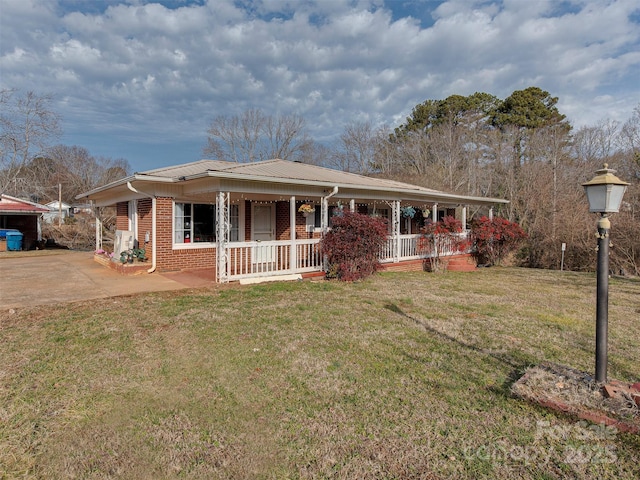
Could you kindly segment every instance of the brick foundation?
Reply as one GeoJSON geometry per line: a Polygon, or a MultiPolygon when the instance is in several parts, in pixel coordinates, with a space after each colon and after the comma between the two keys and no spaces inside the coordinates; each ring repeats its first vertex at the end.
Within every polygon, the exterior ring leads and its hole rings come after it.
{"type": "Polygon", "coordinates": [[[396,263],[388,263],[382,264],[381,271],[403,272],[424,271],[424,260],[412,260],[410,261],[404,261],[396,263]]]}
{"type": "Polygon", "coordinates": [[[150,262],[135,262],[132,264],[123,264],[120,262],[113,262],[110,258],[103,255],[99,255],[95,254],[94,257],[94,261],[119,273],[123,275],[134,275],[146,273],[151,266],[150,262]]]}

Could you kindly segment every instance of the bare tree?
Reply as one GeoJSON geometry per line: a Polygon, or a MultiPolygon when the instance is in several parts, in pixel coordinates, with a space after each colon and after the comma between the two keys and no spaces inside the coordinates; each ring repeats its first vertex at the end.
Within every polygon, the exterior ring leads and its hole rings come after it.
{"type": "Polygon", "coordinates": [[[320,166],[331,167],[330,159],[332,158],[333,152],[328,146],[315,142],[307,142],[300,150],[297,160],[303,163],[320,166]]]}
{"type": "Polygon", "coordinates": [[[397,147],[391,140],[392,129],[387,125],[383,125],[376,129],[373,140],[374,146],[374,162],[372,166],[373,170],[381,175],[394,173],[396,169],[397,153],[397,147]]]}
{"type": "Polygon", "coordinates": [[[635,163],[640,167],[640,103],[635,108],[631,117],[624,124],[621,130],[619,138],[621,147],[624,151],[628,151],[633,157],[635,163]]]}
{"type": "Polygon", "coordinates": [[[41,177],[37,178],[37,182],[52,185],[62,184],[65,201],[72,203],[76,195],[90,190],[96,187],[124,177],[129,173],[130,167],[127,161],[123,159],[114,160],[110,158],[92,156],[86,148],[78,146],[57,145],[46,150],[46,157],[50,173],[50,178],[41,177]]]}
{"type": "Polygon", "coordinates": [[[25,167],[29,161],[41,154],[48,145],[61,134],[60,116],[50,108],[54,97],[50,95],[39,95],[31,91],[21,94],[11,89],[0,90],[0,192],[10,192],[14,194],[25,194],[18,187],[25,167]]]}
{"type": "Polygon", "coordinates": [[[311,142],[306,132],[305,121],[302,117],[293,114],[291,115],[283,115],[275,117],[271,116],[266,117],[262,127],[262,132],[266,138],[269,148],[266,152],[266,155],[261,154],[261,160],[276,158],[293,160],[298,159],[302,153],[311,142]]]}
{"type": "Polygon", "coordinates": [[[274,116],[266,115],[259,109],[246,110],[241,116],[219,116],[215,118],[207,131],[208,136],[207,143],[203,150],[204,155],[211,156],[217,159],[239,163],[247,163],[274,158],[291,159],[299,159],[308,149],[311,142],[306,132],[304,119],[296,115],[288,115],[274,116]]]}
{"type": "Polygon", "coordinates": [[[367,174],[371,172],[375,164],[375,159],[376,149],[375,140],[376,134],[370,122],[354,122],[346,125],[345,130],[341,135],[338,147],[332,157],[332,166],[341,170],[354,173],[367,174]]]}
{"type": "Polygon", "coordinates": [[[617,137],[618,139],[619,127],[617,121],[605,120],[594,126],[582,126],[573,136],[573,144],[574,156],[580,160],[590,162],[604,158],[614,153],[617,137]]]}

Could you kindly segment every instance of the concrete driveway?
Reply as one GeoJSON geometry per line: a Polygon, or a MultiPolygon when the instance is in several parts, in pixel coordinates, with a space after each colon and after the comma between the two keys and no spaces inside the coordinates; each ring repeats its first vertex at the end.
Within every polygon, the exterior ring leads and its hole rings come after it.
{"type": "Polygon", "coordinates": [[[80,301],[146,292],[174,290],[214,285],[213,271],[209,270],[161,274],[157,273],[128,276],[122,275],[99,264],[93,260],[93,252],[75,252],[63,250],[46,250],[33,252],[0,252],[0,310],[58,303],[80,301]]]}

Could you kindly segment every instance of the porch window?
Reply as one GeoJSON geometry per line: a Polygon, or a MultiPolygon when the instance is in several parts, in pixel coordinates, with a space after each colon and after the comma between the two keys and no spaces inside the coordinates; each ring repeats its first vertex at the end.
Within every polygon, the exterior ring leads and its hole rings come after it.
{"type": "MultiPolygon", "coordinates": [[[[316,205],[315,208],[313,220],[313,228],[317,229],[321,228],[322,224],[322,214],[320,205],[316,205]]],[[[333,224],[333,218],[335,215],[338,208],[337,206],[328,206],[328,228],[331,228],[333,224]]],[[[309,220],[307,224],[309,225],[309,220]]]]}
{"type": "Polygon", "coordinates": [[[322,214],[320,206],[319,205],[315,207],[314,216],[314,220],[313,227],[316,228],[321,228],[322,222],[322,214]]]}
{"type": "MultiPolygon", "coordinates": [[[[201,204],[183,203],[175,202],[174,229],[174,242],[177,244],[200,243],[212,243],[216,241],[216,206],[212,204],[201,204]]],[[[231,224],[230,233],[230,241],[238,241],[239,227],[239,210],[238,205],[230,205],[230,220],[231,224]]]]}
{"type": "Polygon", "coordinates": [[[239,223],[240,225],[239,218],[239,205],[234,204],[230,206],[230,221],[231,225],[230,230],[230,241],[235,242],[239,241],[239,223]]]}

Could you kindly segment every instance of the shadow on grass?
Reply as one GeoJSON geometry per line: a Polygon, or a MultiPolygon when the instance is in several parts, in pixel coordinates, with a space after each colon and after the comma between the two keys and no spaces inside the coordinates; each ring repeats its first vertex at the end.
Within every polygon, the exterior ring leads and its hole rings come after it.
{"type": "Polygon", "coordinates": [[[394,303],[385,303],[384,308],[405,318],[423,328],[428,332],[448,342],[456,344],[464,348],[490,357],[505,365],[511,369],[504,382],[499,388],[491,387],[493,392],[507,396],[511,396],[511,385],[523,375],[526,369],[535,364],[536,360],[524,354],[517,355],[505,353],[497,353],[481,348],[476,345],[466,342],[435,329],[426,322],[412,316],[403,311],[400,307],[394,303]]]}

